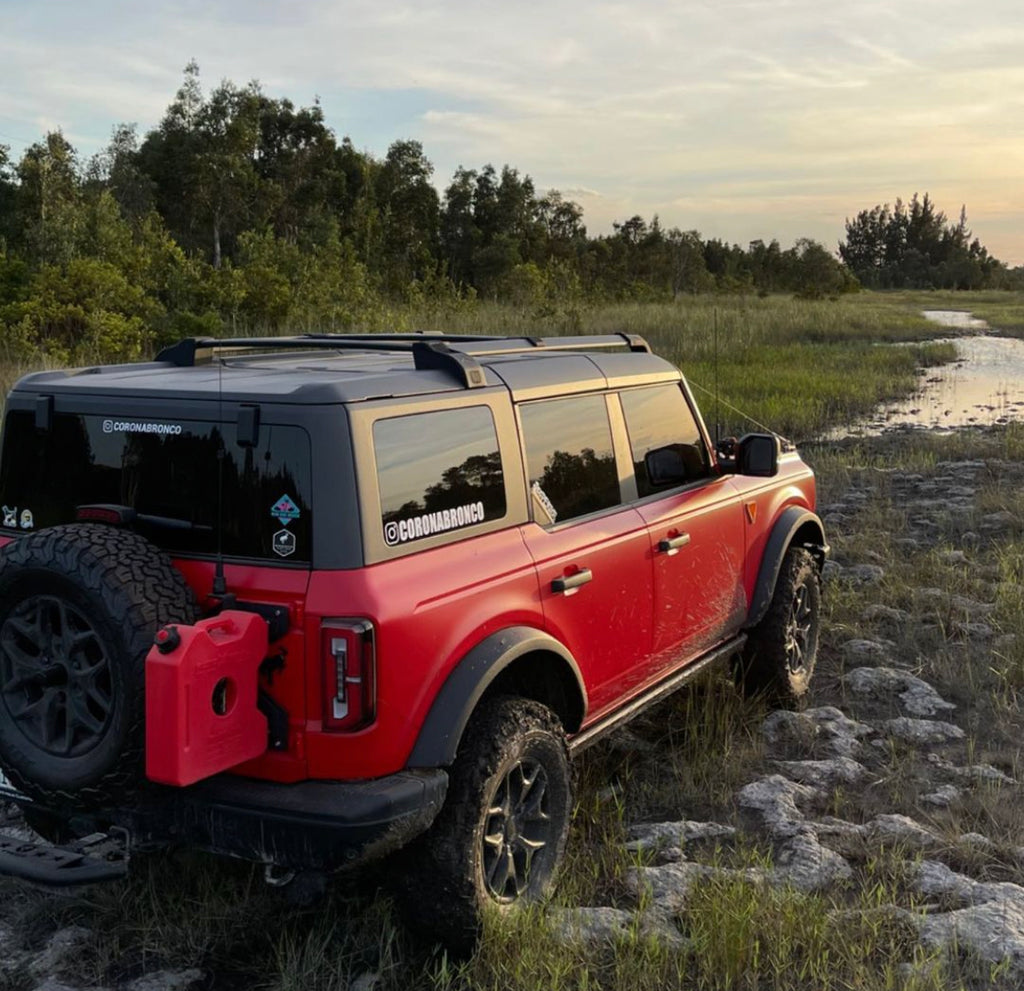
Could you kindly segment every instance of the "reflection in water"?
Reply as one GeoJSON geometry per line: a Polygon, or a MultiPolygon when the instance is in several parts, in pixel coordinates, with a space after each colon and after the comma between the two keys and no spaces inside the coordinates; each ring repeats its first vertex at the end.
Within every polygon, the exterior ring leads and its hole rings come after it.
{"type": "Polygon", "coordinates": [[[921,312],[925,318],[945,327],[968,330],[984,331],[990,329],[986,321],[975,317],[967,311],[949,310],[925,310],[921,312]]]}
{"type": "MultiPolygon", "coordinates": [[[[918,390],[906,400],[881,407],[867,420],[830,432],[828,438],[835,439],[846,436],[876,435],[895,428],[917,427],[938,430],[952,430],[963,426],[1003,424],[1012,420],[1024,422],[1024,340],[977,334],[967,334],[946,340],[955,344],[959,355],[956,363],[923,371],[918,390]]],[[[971,330],[988,329],[987,324],[962,311],[925,311],[925,316],[942,325],[971,330]]]]}

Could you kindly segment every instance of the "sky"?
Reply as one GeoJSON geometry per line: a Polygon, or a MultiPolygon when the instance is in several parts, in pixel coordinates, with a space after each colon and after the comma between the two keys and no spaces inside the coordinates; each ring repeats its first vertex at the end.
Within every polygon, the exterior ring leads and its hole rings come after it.
{"type": "Polygon", "coordinates": [[[835,251],[847,218],[866,208],[927,191],[952,220],[966,203],[969,226],[995,256],[1012,265],[1024,264],[1024,5],[1018,0],[634,0],[626,4],[593,0],[433,0],[429,3],[404,0],[143,0],[0,0],[0,139],[16,157],[49,129],[60,128],[85,158],[103,147],[119,122],[136,122],[141,134],[157,124],[181,82],[183,67],[194,57],[207,89],[227,78],[240,85],[256,78],[268,94],[308,106],[319,96],[328,125],[360,148],[382,157],[393,140],[421,140],[441,192],[457,166],[510,165],[531,176],[538,190],[557,189],[583,206],[588,230],[597,235],[635,214],[740,244],[776,238],[786,247],[799,237],[813,237],[835,251]]]}

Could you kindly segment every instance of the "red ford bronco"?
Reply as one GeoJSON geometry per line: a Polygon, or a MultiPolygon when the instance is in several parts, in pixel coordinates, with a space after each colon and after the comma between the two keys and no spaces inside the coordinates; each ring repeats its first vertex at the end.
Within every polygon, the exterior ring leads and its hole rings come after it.
{"type": "Polygon", "coordinates": [[[421,924],[452,940],[474,930],[482,905],[535,897],[550,881],[564,847],[573,805],[569,756],[717,660],[732,661],[743,686],[792,702],[806,692],[818,645],[821,567],[827,550],[810,469],[771,434],[753,434],[716,451],[682,375],[636,336],[510,338],[419,335],[311,336],[290,338],[182,341],[148,363],[36,373],[19,381],[8,398],[0,464],[0,760],[3,794],[50,843],[0,837],[0,872],[48,884],[78,884],[123,875],[127,851],[181,844],[264,863],[273,877],[316,876],[416,843],[403,865],[433,893],[421,924]]]}

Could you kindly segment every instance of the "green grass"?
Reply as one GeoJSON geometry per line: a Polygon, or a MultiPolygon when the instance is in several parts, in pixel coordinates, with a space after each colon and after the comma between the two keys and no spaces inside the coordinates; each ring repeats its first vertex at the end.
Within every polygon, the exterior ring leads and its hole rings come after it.
{"type": "Polygon", "coordinates": [[[976,317],[986,320],[995,332],[1009,336],[1024,337],[1024,292],[1009,292],[990,290],[969,292],[938,291],[934,292],[904,291],[880,294],[893,304],[921,309],[942,309],[968,311],[976,317]]]}

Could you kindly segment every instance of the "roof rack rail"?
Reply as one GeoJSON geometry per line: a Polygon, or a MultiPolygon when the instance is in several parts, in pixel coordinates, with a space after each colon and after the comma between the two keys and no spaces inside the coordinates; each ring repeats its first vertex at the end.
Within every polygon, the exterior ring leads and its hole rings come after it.
{"type": "Polygon", "coordinates": [[[448,371],[468,389],[485,386],[485,372],[474,357],[506,355],[542,350],[585,350],[626,347],[635,352],[650,352],[650,347],[641,336],[622,333],[603,335],[542,338],[416,333],[412,334],[358,334],[344,335],[314,334],[284,337],[231,338],[187,338],[161,350],[155,359],[181,367],[189,367],[212,360],[215,352],[233,350],[293,350],[299,348],[411,353],[416,369],[448,371]],[[466,346],[451,347],[455,343],[466,346]]]}

